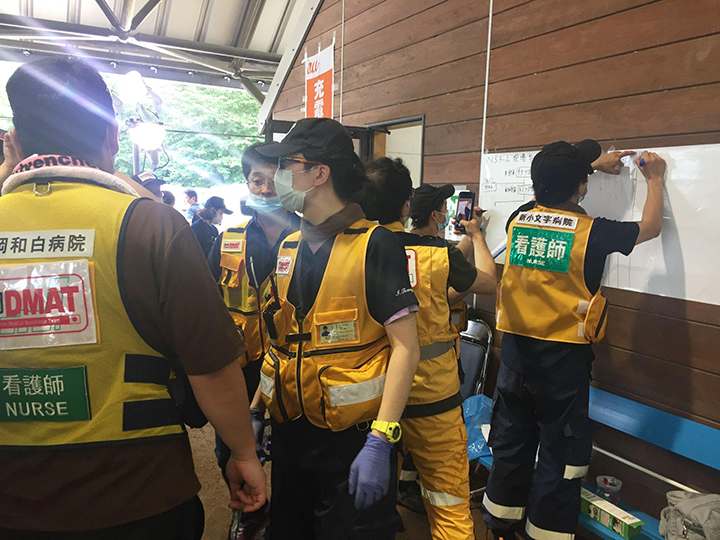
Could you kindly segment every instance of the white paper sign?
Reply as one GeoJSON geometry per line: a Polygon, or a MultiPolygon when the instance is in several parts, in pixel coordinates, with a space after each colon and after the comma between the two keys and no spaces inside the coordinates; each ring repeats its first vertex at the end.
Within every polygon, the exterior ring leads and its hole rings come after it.
{"type": "Polygon", "coordinates": [[[69,261],[7,266],[0,266],[0,350],[38,348],[97,343],[97,332],[88,261],[84,260],[69,261]]]}

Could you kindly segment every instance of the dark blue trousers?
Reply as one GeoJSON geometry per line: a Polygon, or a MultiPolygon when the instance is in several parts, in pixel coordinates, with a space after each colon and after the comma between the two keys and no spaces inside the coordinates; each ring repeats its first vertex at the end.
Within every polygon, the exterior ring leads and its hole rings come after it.
{"type": "Polygon", "coordinates": [[[494,399],[489,444],[493,453],[493,463],[483,504],[483,517],[489,529],[497,531],[512,529],[527,515],[526,532],[535,540],[571,540],[576,527],[580,505],[581,480],[587,472],[592,448],[592,438],[588,413],[589,383],[557,385],[530,380],[502,364],[500,369],[494,399]]]}

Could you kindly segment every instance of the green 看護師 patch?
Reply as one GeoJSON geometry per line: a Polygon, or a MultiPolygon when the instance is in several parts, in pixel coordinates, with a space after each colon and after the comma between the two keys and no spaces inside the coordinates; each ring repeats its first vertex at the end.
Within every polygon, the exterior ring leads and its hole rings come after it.
{"type": "Polygon", "coordinates": [[[513,228],[510,258],[510,264],[528,268],[545,270],[562,273],[568,273],[571,253],[575,233],[563,231],[516,226],[513,228]]]}

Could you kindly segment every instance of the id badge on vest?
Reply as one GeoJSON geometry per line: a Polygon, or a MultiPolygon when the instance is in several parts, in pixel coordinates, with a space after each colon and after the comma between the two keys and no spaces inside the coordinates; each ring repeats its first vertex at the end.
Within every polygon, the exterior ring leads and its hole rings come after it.
{"type": "Polygon", "coordinates": [[[39,262],[22,265],[0,265],[0,350],[40,348],[98,343],[98,330],[93,298],[90,267],[87,260],[70,260],[66,261],[39,262]]]}

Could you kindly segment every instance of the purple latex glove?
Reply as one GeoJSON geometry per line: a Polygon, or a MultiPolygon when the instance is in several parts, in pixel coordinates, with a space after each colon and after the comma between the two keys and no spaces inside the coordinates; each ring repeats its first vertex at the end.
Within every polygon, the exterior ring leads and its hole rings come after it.
{"type": "Polygon", "coordinates": [[[355,507],[359,510],[365,510],[380,499],[388,492],[390,477],[390,456],[393,444],[371,433],[367,437],[365,444],[354,460],[350,468],[349,485],[349,493],[355,496],[355,507]]]}

